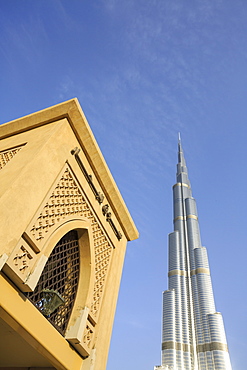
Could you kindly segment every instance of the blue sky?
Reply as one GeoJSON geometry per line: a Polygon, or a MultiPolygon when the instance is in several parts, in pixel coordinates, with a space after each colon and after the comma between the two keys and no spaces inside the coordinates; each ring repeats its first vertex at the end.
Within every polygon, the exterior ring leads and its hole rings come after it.
{"type": "Polygon", "coordinates": [[[175,182],[177,155],[177,133],[180,131],[194,196],[197,202],[203,244],[208,249],[217,310],[223,313],[233,370],[246,370],[247,356],[247,299],[246,276],[247,246],[246,206],[247,110],[247,4],[245,0],[83,0],[7,0],[0,3],[0,71],[0,85],[1,123],[14,119],[74,97],[78,98],[113,175],[140,232],[140,239],[129,243],[124,268],[107,370],[149,370],[160,363],[161,331],[161,292],[167,288],[167,234],[173,230],[172,217],[172,186],[175,182]]]}

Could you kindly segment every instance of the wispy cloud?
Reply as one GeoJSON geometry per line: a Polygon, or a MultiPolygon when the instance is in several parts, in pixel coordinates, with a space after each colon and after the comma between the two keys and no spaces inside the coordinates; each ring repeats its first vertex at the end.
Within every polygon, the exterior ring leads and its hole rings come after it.
{"type": "Polygon", "coordinates": [[[14,20],[8,19],[3,22],[2,36],[0,41],[3,54],[8,61],[13,70],[15,68],[17,59],[25,61],[29,64],[35,66],[35,64],[42,56],[45,51],[45,46],[49,38],[42,20],[38,16],[34,15],[30,15],[27,20],[23,21],[22,23],[16,24],[14,20]]]}
{"type": "Polygon", "coordinates": [[[76,89],[75,84],[71,77],[68,75],[66,75],[62,77],[60,83],[58,87],[58,94],[59,100],[65,100],[75,96],[72,94],[74,94],[76,89]]]}
{"type": "Polygon", "coordinates": [[[113,11],[116,7],[118,3],[119,6],[119,1],[117,0],[101,0],[101,2],[105,8],[105,9],[109,11],[113,11]]]}

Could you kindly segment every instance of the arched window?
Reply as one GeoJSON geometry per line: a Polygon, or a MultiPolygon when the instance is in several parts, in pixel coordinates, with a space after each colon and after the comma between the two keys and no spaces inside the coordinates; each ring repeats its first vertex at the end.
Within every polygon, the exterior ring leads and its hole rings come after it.
{"type": "Polygon", "coordinates": [[[76,230],[72,230],[65,234],[56,245],[49,257],[35,289],[34,292],[27,293],[26,295],[31,302],[39,309],[54,327],[64,336],[76,297],[79,278],[80,258],[79,249],[78,234],[76,230]],[[60,306],[53,311],[49,308],[52,302],[57,299],[60,306]]]}

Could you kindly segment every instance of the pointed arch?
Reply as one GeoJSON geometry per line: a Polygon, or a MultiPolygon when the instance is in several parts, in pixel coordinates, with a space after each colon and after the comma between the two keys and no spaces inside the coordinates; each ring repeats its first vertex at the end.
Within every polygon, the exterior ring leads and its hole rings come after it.
{"type": "Polygon", "coordinates": [[[55,290],[65,299],[65,304],[53,314],[52,313],[48,319],[64,336],[66,331],[80,321],[81,326],[82,317],[81,312],[85,307],[89,307],[91,302],[94,283],[94,251],[91,232],[90,223],[81,217],[77,217],[60,223],[48,238],[44,246],[44,252],[29,279],[29,285],[33,287],[34,292],[27,293],[27,297],[39,308],[38,306],[42,307],[42,295],[41,290],[45,288],[55,290]]]}

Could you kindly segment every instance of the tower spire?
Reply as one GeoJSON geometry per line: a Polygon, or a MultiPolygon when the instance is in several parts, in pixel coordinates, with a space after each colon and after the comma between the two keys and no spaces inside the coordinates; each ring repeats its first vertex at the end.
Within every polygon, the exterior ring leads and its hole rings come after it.
{"type": "Polygon", "coordinates": [[[178,155],[177,174],[177,182],[184,183],[188,185],[190,188],[190,183],[188,179],[188,173],[186,163],[182,146],[181,141],[181,136],[179,131],[178,136],[178,155]]]}

